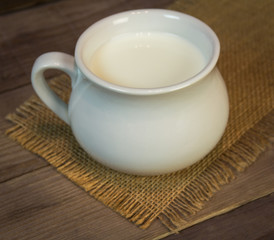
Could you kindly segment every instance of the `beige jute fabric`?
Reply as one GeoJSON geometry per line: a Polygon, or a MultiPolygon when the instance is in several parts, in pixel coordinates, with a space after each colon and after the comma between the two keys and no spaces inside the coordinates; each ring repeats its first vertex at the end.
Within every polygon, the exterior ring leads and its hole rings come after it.
{"type": "MultiPolygon", "coordinates": [[[[246,169],[270,143],[273,138],[273,97],[274,93],[273,80],[273,18],[273,1],[241,0],[237,1],[219,0],[179,0],[169,8],[187,13],[199,18],[211,26],[220,38],[221,46],[221,53],[218,66],[226,82],[230,99],[230,119],[224,136],[214,150],[198,163],[186,169],[167,175],[149,177],[135,176],[120,173],[107,168],[99,164],[92,159],[82,150],[73,137],[70,127],[63,122],[42,103],[37,97],[33,96],[19,107],[15,113],[9,114],[7,118],[16,124],[6,132],[11,138],[19,142],[22,146],[44,158],[61,173],[74,182],[95,198],[141,227],[146,229],[157,217],[169,228],[175,230],[187,221],[187,216],[193,214],[201,209],[205,201],[210,199],[213,193],[219,189],[221,185],[230,182],[238,172],[246,169]]],[[[69,100],[70,88],[70,81],[64,74],[51,80],[51,87],[65,100],[69,100]]]]}

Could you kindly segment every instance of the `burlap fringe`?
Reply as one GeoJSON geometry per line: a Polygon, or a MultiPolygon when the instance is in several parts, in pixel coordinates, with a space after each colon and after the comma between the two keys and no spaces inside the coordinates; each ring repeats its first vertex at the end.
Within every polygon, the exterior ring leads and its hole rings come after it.
{"type": "Polygon", "coordinates": [[[181,230],[183,226],[187,224],[188,218],[203,208],[205,202],[209,200],[217,190],[219,190],[221,186],[230,182],[236,177],[238,172],[242,172],[256,160],[261,153],[274,144],[274,111],[272,111],[247,132],[235,143],[215,161],[201,174],[187,186],[175,200],[158,216],[162,223],[172,231],[177,232],[181,230]]]}

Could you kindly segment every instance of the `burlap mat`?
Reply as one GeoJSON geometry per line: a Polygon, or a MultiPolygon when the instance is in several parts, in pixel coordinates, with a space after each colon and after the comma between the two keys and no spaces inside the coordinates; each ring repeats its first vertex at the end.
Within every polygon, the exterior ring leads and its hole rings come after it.
{"type": "MultiPolygon", "coordinates": [[[[69,127],[44,106],[37,97],[33,96],[18,108],[15,113],[8,115],[8,119],[16,125],[8,130],[7,134],[27,149],[43,157],[60,172],[94,197],[141,227],[146,228],[158,217],[163,223],[171,229],[176,229],[187,220],[187,216],[193,214],[203,207],[204,201],[209,200],[213,193],[218,190],[221,185],[231,181],[239,171],[245,170],[270,143],[270,139],[273,135],[273,123],[270,118],[273,114],[273,71],[273,7],[270,0],[259,1],[255,0],[237,1],[196,0],[188,1],[179,0],[169,8],[191,14],[199,18],[211,26],[220,38],[221,46],[221,54],[218,66],[226,82],[230,98],[230,117],[226,132],[221,141],[211,153],[197,164],[181,171],[166,175],[150,177],[133,176],[116,172],[102,166],[90,158],[79,146],[73,136],[69,127]]],[[[69,79],[63,75],[52,80],[51,85],[64,99],[68,100],[70,91],[69,79]]]]}

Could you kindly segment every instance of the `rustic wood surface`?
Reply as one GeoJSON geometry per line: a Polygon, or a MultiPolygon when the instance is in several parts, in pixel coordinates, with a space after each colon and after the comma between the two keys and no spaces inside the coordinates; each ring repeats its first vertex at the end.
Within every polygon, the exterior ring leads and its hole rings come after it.
{"type": "MultiPolygon", "coordinates": [[[[189,227],[178,234],[170,235],[168,231],[159,221],[155,221],[149,229],[142,230],[91,197],[78,187],[61,175],[45,161],[37,156],[27,151],[4,135],[5,130],[12,125],[4,119],[5,115],[12,111],[25,100],[34,93],[30,83],[30,73],[33,62],[40,54],[50,51],[61,51],[72,54],[78,37],[90,24],[104,17],[117,12],[129,9],[157,7],[163,8],[171,4],[172,0],[104,0],[98,1],[82,0],[78,1],[70,0],[62,0],[54,2],[49,2],[33,7],[10,12],[0,15],[0,164],[0,239],[119,239],[197,239],[274,239],[274,179],[273,150],[266,151],[259,158],[244,174],[240,174],[234,182],[225,186],[207,203],[204,209],[191,219],[189,227]]],[[[49,72],[48,77],[57,73],[49,72]]]]}

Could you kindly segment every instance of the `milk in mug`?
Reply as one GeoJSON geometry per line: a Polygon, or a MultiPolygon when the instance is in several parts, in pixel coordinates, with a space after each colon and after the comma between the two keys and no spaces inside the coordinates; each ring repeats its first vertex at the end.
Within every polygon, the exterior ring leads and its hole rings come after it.
{"type": "Polygon", "coordinates": [[[116,36],[111,39],[98,48],[92,56],[88,64],[88,68],[99,77],[104,80],[120,86],[136,88],[154,88],[163,87],[179,83],[193,76],[203,69],[205,65],[205,61],[204,57],[197,47],[187,40],[174,34],[163,32],[135,32],[127,33],[116,36]]]}

